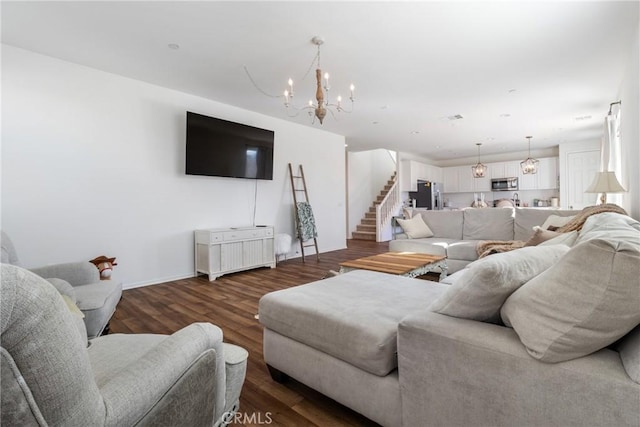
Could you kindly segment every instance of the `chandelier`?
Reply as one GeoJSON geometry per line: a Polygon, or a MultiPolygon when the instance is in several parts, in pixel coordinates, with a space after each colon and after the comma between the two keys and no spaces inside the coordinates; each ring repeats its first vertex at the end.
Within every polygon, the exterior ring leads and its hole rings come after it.
{"type": "Polygon", "coordinates": [[[527,136],[529,146],[528,151],[528,158],[520,163],[521,169],[523,174],[537,174],[538,168],[539,160],[531,158],[530,148],[530,144],[532,136],[527,136]]]}
{"type": "Polygon", "coordinates": [[[320,46],[324,43],[324,39],[318,36],[314,36],[311,40],[311,43],[317,46],[317,53],[314,61],[316,64],[316,73],[315,102],[309,99],[308,106],[301,108],[296,107],[293,102],[294,98],[294,83],[291,77],[288,80],[288,86],[284,93],[284,104],[288,111],[295,111],[288,116],[292,117],[297,116],[300,111],[307,110],[314,122],[316,117],[321,125],[328,111],[334,116],[334,111],[350,113],[353,111],[354,95],[355,86],[352,83],[349,88],[350,94],[349,99],[351,103],[351,107],[348,111],[343,108],[342,101],[342,96],[338,96],[335,104],[328,102],[330,88],[329,81],[330,76],[328,72],[323,73],[320,64],[320,46]]]}
{"type": "Polygon", "coordinates": [[[475,143],[478,147],[478,163],[475,165],[471,166],[472,172],[474,178],[481,178],[485,177],[487,169],[487,166],[481,163],[480,160],[480,147],[483,143],[475,143]]]}

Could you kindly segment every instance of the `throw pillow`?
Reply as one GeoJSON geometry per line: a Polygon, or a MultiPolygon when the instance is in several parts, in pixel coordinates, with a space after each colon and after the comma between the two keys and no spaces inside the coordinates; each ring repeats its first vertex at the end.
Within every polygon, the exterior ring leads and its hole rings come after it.
{"type": "Polygon", "coordinates": [[[549,240],[542,242],[537,246],[544,246],[557,245],[561,244],[567,246],[572,247],[576,241],[578,237],[578,232],[574,230],[574,231],[564,233],[560,233],[555,237],[549,240]]]}
{"type": "Polygon", "coordinates": [[[621,240],[625,240],[631,242],[635,242],[640,246],[640,222],[639,222],[628,216],[617,213],[610,212],[606,212],[590,216],[585,222],[579,233],[579,236],[576,243],[581,243],[591,239],[598,238],[621,240]]]}
{"type": "Polygon", "coordinates": [[[534,235],[525,243],[525,247],[528,246],[537,246],[537,245],[553,238],[562,235],[554,231],[546,230],[539,227],[534,227],[535,231],[534,235]]]}
{"type": "Polygon", "coordinates": [[[559,362],[576,358],[592,353],[618,340],[640,323],[640,281],[640,248],[626,241],[598,239],[593,239],[575,246],[556,264],[524,285],[510,296],[502,307],[501,314],[504,323],[513,328],[531,356],[545,362],[559,362]]]}
{"type": "Polygon", "coordinates": [[[554,230],[568,223],[575,216],[566,216],[550,215],[544,222],[540,227],[544,230],[554,230]]]}
{"type": "Polygon", "coordinates": [[[412,218],[404,220],[402,219],[397,219],[398,222],[407,236],[411,239],[424,238],[430,237],[434,236],[434,234],[424,221],[421,215],[417,215],[412,218]]]}
{"type": "Polygon", "coordinates": [[[429,307],[431,311],[455,317],[498,323],[500,319],[500,309],[506,299],[523,284],[544,271],[559,260],[570,249],[566,246],[560,245],[545,247],[528,247],[508,252],[496,254],[474,262],[466,269],[464,275],[457,280],[429,307]]]}

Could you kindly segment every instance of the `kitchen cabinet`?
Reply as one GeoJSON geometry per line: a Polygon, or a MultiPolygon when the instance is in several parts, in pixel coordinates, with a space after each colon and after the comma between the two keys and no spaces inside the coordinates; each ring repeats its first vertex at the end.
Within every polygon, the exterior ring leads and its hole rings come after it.
{"type": "Polygon", "coordinates": [[[455,193],[459,192],[458,175],[458,169],[455,167],[447,167],[442,170],[443,174],[443,178],[444,190],[445,193],[455,193]]]}
{"type": "Polygon", "coordinates": [[[434,182],[443,182],[443,177],[442,168],[412,160],[402,160],[401,163],[400,186],[400,191],[417,191],[417,181],[422,180],[434,182]]]}
{"type": "Polygon", "coordinates": [[[540,158],[539,161],[537,174],[530,175],[532,174],[525,175],[520,171],[519,176],[519,190],[531,190],[554,189],[558,189],[558,158],[555,157],[551,158],[540,158]]]}
{"type": "Polygon", "coordinates": [[[511,161],[487,163],[488,171],[487,176],[483,178],[474,178],[471,170],[471,166],[459,166],[442,168],[442,171],[445,193],[480,192],[491,192],[491,179],[517,177],[518,179],[519,190],[531,190],[554,189],[558,189],[558,157],[538,159],[540,160],[537,174],[523,174],[520,167],[520,161],[511,161]]]}
{"type": "Polygon", "coordinates": [[[558,189],[558,158],[553,158],[543,158],[539,159],[540,163],[539,162],[537,189],[558,189]]]}

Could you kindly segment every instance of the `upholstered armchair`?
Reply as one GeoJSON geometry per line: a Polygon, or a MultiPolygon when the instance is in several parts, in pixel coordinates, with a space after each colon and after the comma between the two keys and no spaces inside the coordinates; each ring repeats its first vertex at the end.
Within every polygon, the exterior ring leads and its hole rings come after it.
{"type": "Polygon", "coordinates": [[[134,335],[116,334],[106,335],[87,341],[84,325],[73,306],[46,280],[20,267],[2,264],[1,274],[0,327],[1,382],[0,386],[1,416],[3,425],[123,426],[146,425],[177,425],[200,426],[223,425],[232,420],[245,376],[247,351],[239,347],[223,344],[221,329],[209,323],[195,323],[170,335],[138,334],[134,335]]]}
{"type": "MultiPolygon", "coordinates": [[[[49,265],[44,267],[30,269],[31,271],[51,282],[61,293],[68,296],[84,314],[84,319],[89,339],[94,338],[102,334],[107,326],[114,312],[122,294],[122,284],[114,280],[100,280],[99,273],[94,265],[87,261],[49,265]]],[[[19,259],[13,243],[3,230],[1,236],[2,263],[7,263],[13,265],[20,265],[19,259]]]]}

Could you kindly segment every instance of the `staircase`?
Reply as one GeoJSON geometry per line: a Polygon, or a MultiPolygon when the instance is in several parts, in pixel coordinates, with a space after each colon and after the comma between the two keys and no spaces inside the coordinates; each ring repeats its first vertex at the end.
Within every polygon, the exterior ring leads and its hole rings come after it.
{"type": "Polygon", "coordinates": [[[387,182],[383,189],[369,208],[369,211],[365,213],[364,217],[359,225],[357,225],[356,231],[352,232],[352,238],[358,240],[364,240],[377,241],[377,233],[376,224],[377,220],[376,215],[376,208],[387,196],[387,195],[394,185],[396,180],[396,172],[395,172],[387,182]]]}

